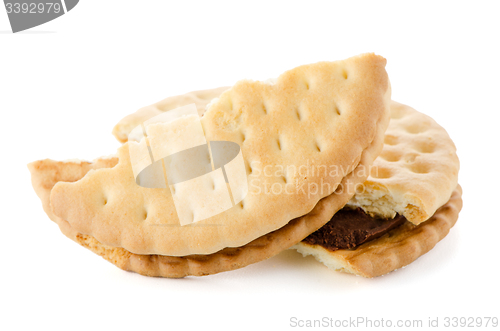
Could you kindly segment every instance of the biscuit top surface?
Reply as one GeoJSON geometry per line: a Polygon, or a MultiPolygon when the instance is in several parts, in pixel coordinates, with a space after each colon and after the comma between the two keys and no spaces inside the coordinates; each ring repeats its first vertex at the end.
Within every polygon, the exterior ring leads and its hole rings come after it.
{"type": "MultiPolygon", "coordinates": [[[[91,235],[104,244],[122,247],[134,253],[180,256],[194,254],[210,254],[227,247],[238,247],[287,224],[290,220],[308,213],[320,199],[333,193],[340,182],[359,162],[362,152],[368,148],[377,136],[385,131],[389,119],[390,85],[385,69],[386,59],[372,54],[365,54],[342,61],[318,63],[299,67],[283,73],[273,85],[255,81],[240,81],[211,104],[201,120],[207,141],[230,141],[239,144],[245,164],[249,191],[242,201],[224,212],[192,224],[180,226],[171,190],[146,188],[136,185],[131,168],[129,149],[135,142],[128,142],[119,148],[119,164],[113,168],[91,171],[82,179],[74,183],[57,183],[50,194],[53,213],[68,221],[79,233],[91,235]],[[337,172],[324,172],[322,167],[333,167],[337,172]]],[[[381,145],[373,151],[380,152],[381,145]]]]}
{"type": "Polygon", "coordinates": [[[384,217],[394,217],[396,213],[403,215],[412,223],[418,224],[426,220],[433,215],[436,210],[448,201],[453,191],[457,186],[459,166],[459,162],[456,152],[456,147],[444,128],[427,115],[423,114],[408,106],[392,101],[391,106],[391,118],[385,137],[383,150],[374,162],[370,171],[370,175],[364,185],[364,191],[358,192],[347,205],[363,208],[367,212],[384,217]]]}

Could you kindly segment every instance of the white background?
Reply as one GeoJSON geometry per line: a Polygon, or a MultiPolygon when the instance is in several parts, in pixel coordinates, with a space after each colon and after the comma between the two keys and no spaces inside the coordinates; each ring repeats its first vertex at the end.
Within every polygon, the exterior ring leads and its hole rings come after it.
{"type": "Polygon", "coordinates": [[[291,317],[303,320],[327,318],[422,319],[426,326],[429,318],[461,317],[500,316],[498,272],[500,225],[498,199],[500,59],[499,44],[499,2],[321,2],[195,2],[83,0],[67,15],[23,33],[12,34],[4,8],[0,8],[0,109],[2,117],[1,270],[0,277],[1,295],[0,330],[36,330],[46,326],[53,330],[85,329],[108,330],[248,329],[275,330],[291,328],[291,317]],[[45,214],[32,188],[26,164],[39,159],[93,158],[114,153],[119,145],[110,132],[115,123],[126,114],[171,95],[231,84],[242,78],[265,79],[302,64],[325,60],[338,60],[365,52],[374,52],[387,58],[393,98],[435,118],[455,140],[461,162],[459,180],[464,190],[464,206],[458,222],[446,239],[410,266],[383,277],[369,279],[333,272],[309,257],[304,259],[294,251],[286,251],[271,259],[243,269],[201,278],[171,279],[149,278],[123,271],[63,236],[45,214]]]}

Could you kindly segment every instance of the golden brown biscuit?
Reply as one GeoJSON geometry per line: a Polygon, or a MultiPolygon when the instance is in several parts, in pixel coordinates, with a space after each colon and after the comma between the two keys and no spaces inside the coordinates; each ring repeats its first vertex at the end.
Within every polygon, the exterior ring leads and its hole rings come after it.
{"type": "Polygon", "coordinates": [[[73,229],[69,223],[53,214],[50,205],[50,192],[57,181],[74,182],[81,179],[89,170],[114,167],[118,162],[118,157],[105,159],[98,159],[92,162],[43,160],[30,163],[28,167],[31,173],[32,183],[35,191],[42,201],[43,208],[47,214],[59,227],[63,234],[124,270],[136,272],[143,275],[176,278],[192,275],[201,276],[237,269],[273,256],[297,243],[310,233],[316,230],[323,224],[348,201],[356,187],[366,179],[363,175],[357,176],[364,173],[365,162],[372,163],[369,157],[362,157],[360,164],[353,172],[345,177],[335,193],[321,200],[309,214],[293,220],[280,229],[260,237],[241,247],[227,248],[215,253],[207,255],[192,255],[181,257],[157,255],[142,255],[132,253],[123,248],[104,245],[91,236],[82,234],[73,229]]]}
{"type": "Polygon", "coordinates": [[[353,207],[360,207],[367,212],[382,217],[394,217],[396,213],[404,216],[410,222],[418,224],[428,219],[441,206],[448,201],[458,182],[459,162],[456,152],[456,147],[444,128],[427,115],[423,114],[408,106],[392,101],[391,106],[391,119],[385,135],[384,146],[380,156],[375,160],[368,178],[364,185],[364,190],[357,193],[348,204],[353,207]]]}
{"type": "MultiPolygon", "coordinates": [[[[369,213],[384,217],[393,217],[397,213],[405,216],[411,223],[418,224],[427,219],[442,205],[447,201],[457,184],[459,164],[455,146],[444,129],[428,116],[417,111],[410,107],[391,100],[391,120],[385,136],[384,149],[371,168],[372,174],[365,183],[363,192],[358,192],[348,204],[353,207],[360,207],[369,213]]],[[[203,95],[197,95],[198,106],[200,110],[227,88],[224,87],[205,91],[203,95]]],[[[183,96],[167,98],[160,103],[169,103],[181,106],[187,104],[197,92],[191,92],[183,96]]],[[[130,118],[140,118],[147,121],[149,115],[140,111],[128,116],[120,121],[126,127],[130,127],[130,118]]]]}
{"type": "Polygon", "coordinates": [[[349,210],[358,206],[375,217],[392,218],[397,214],[404,216],[407,220],[404,224],[378,239],[372,240],[353,249],[341,249],[333,251],[325,247],[303,241],[293,247],[305,256],[312,255],[330,268],[368,277],[379,276],[408,264],[427,252],[439,241],[444,238],[455,223],[462,205],[461,194],[461,187],[457,185],[459,166],[455,145],[444,129],[431,118],[405,105],[392,101],[391,106],[391,120],[385,135],[383,151],[372,165],[370,175],[360,191],[356,193],[346,206],[349,210]]]}
{"type": "Polygon", "coordinates": [[[311,255],[331,269],[354,274],[369,278],[383,275],[412,263],[416,259],[429,251],[441,240],[447,235],[458,219],[458,215],[462,207],[462,188],[458,185],[448,202],[439,208],[430,219],[418,225],[408,222],[377,239],[368,242],[351,250],[345,249],[331,251],[319,245],[312,245],[302,242],[293,247],[304,256],[311,255]]]}
{"type": "Polygon", "coordinates": [[[129,142],[119,149],[119,162],[115,168],[94,170],[76,183],[57,183],[51,191],[51,205],[53,213],[68,222],[76,232],[93,237],[104,245],[123,248],[137,254],[182,256],[196,254],[211,254],[228,247],[240,247],[259,237],[282,227],[290,221],[311,211],[319,200],[332,194],[346,173],[324,176],[316,174],[304,177],[298,170],[301,166],[334,165],[343,171],[352,170],[360,161],[367,166],[380,150],[379,142],[387,125],[390,85],[384,68],[386,60],[370,53],[343,61],[319,63],[296,68],[280,76],[274,85],[247,81],[239,82],[213,103],[201,120],[208,141],[219,140],[232,141],[240,144],[246,161],[249,180],[256,180],[263,193],[264,187],[278,184],[285,188],[308,187],[312,184],[326,188],[313,193],[297,190],[290,194],[262,194],[251,191],[239,206],[191,226],[179,226],[172,200],[168,190],[143,188],[135,184],[128,155],[129,142]],[[294,171],[270,178],[250,166],[256,163],[265,166],[294,166],[294,171]]]}

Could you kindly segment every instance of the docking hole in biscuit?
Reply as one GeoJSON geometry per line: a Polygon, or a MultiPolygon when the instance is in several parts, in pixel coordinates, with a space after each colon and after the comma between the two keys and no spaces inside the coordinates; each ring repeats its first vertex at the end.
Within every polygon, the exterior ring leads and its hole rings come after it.
{"type": "Polygon", "coordinates": [[[318,152],[321,152],[321,148],[317,140],[315,140],[314,143],[315,147],[318,152]]]}
{"type": "Polygon", "coordinates": [[[421,141],[415,143],[414,148],[417,151],[421,153],[432,153],[434,152],[436,148],[436,144],[434,142],[430,141],[425,142],[421,141]]]}
{"type": "Polygon", "coordinates": [[[344,69],[343,68],[342,74],[343,78],[347,80],[348,76],[348,74],[346,70],[344,69]]]}
{"type": "Polygon", "coordinates": [[[384,160],[390,162],[398,162],[401,158],[401,157],[400,153],[396,151],[392,151],[384,150],[380,156],[379,157],[384,160]]]}
{"type": "Polygon", "coordinates": [[[340,109],[339,109],[337,105],[334,105],[334,110],[337,115],[341,115],[340,109]]]}
{"type": "Polygon", "coordinates": [[[297,107],[295,111],[296,115],[298,120],[301,121],[302,117],[300,110],[300,107],[297,107]]]}
{"type": "Polygon", "coordinates": [[[430,169],[430,166],[426,164],[421,164],[423,163],[417,164],[414,163],[410,165],[407,165],[407,168],[414,173],[419,174],[424,174],[429,173],[430,169]]]}
{"type": "Polygon", "coordinates": [[[384,144],[389,145],[394,145],[398,144],[398,138],[394,136],[385,134],[387,135],[385,136],[384,140],[384,144]]]}
{"type": "Polygon", "coordinates": [[[416,122],[417,123],[412,123],[412,124],[406,127],[406,131],[412,134],[417,134],[422,133],[428,130],[428,126],[426,123],[422,123],[416,122]]]}
{"type": "Polygon", "coordinates": [[[370,172],[370,176],[375,178],[382,179],[389,178],[393,176],[392,170],[391,169],[378,166],[379,167],[372,167],[370,172]]]}

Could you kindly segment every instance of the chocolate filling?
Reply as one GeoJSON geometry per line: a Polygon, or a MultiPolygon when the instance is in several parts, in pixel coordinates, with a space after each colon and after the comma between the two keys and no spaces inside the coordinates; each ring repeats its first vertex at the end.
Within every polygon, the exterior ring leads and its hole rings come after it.
{"type": "Polygon", "coordinates": [[[329,222],[321,228],[304,239],[305,243],[313,245],[319,245],[329,250],[334,251],[340,249],[350,249],[369,241],[377,238],[385,234],[391,230],[403,224],[407,219],[403,216],[398,214],[392,219],[379,218],[373,217],[365,213],[361,208],[353,209],[348,209],[344,208],[336,213],[329,222]]]}

